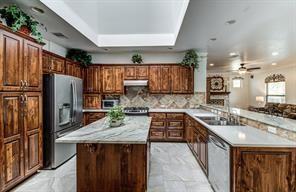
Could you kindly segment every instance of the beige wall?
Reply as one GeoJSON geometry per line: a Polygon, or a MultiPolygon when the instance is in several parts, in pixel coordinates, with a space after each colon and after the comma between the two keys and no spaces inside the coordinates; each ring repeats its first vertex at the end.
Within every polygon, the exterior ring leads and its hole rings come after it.
{"type": "Polygon", "coordinates": [[[292,65],[284,68],[276,68],[264,71],[259,71],[255,73],[254,74],[254,78],[249,80],[249,101],[250,105],[257,105],[257,103],[255,99],[256,96],[265,96],[266,94],[265,83],[264,81],[266,77],[272,74],[281,74],[285,76],[286,80],[286,103],[295,104],[296,104],[296,63],[292,65]]]}

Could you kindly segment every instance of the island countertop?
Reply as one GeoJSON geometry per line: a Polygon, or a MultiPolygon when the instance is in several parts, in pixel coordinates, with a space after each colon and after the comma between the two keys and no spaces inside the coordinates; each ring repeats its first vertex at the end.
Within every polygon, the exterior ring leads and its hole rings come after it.
{"type": "Polygon", "coordinates": [[[106,117],[83,127],[67,135],[56,140],[57,143],[97,143],[120,144],[143,144],[147,143],[151,121],[151,117],[145,116],[126,116],[123,125],[119,127],[109,127],[109,123],[106,117]]]}

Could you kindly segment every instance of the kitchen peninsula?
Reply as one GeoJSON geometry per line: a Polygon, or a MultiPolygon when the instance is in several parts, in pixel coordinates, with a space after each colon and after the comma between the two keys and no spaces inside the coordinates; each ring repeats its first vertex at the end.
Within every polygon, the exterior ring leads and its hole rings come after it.
{"type": "Polygon", "coordinates": [[[60,143],[77,143],[77,191],[99,191],[103,192],[107,191],[111,192],[128,191],[146,191],[147,187],[149,164],[149,151],[150,145],[148,141],[149,130],[151,122],[151,118],[146,116],[127,116],[124,121],[123,125],[119,127],[110,128],[107,118],[104,118],[86,126],[68,135],[57,140],[60,143]]]}

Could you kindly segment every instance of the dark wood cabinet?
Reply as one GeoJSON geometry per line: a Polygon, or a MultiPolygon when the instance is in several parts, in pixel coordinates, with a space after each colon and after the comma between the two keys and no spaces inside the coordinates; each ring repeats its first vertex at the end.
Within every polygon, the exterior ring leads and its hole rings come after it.
{"type": "Polygon", "coordinates": [[[16,35],[0,29],[0,44],[1,48],[0,81],[0,91],[20,91],[24,90],[29,91],[41,91],[42,85],[42,64],[41,66],[42,59],[41,55],[42,47],[38,44],[27,40],[20,37],[16,35]]]}
{"type": "Polygon", "coordinates": [[[148,66],[127,66],[123,69],[125,70],[124,73],[124,79],[129,80],[135,80],[148,79],[148,75],[149,71],[148,73],[149,70],[148,66]]]}
{"type": "Polygon", "coordinates": [[[0,93],[0,99],[1,135],[0,143],[1,161],[0,168],[1,174],[2,191],[11,188],[26,177],[37,171],[42,165],[42,118],[41,93],[37,92],[33,92],[17,93],[14,92],[10,93],[0,93]]]}
{"type": "Polygon", "coordinates": [[[149,92],[152,93],[169,93],[171,92],[170,73],[170,66],[164,65],[157,65],[153,66],[150,66],[149,69],[149,92]]]}
{"type": "Polygon", "coordinates": [[[233,148],[232,158],[233,157],[232,173],[232,177],[233,183],[232,191],[239,192],[257,191],[264,192],[296,192],[296,149],[282,148],[255,148],[257,147],[249,148],[244,147],[240,148],[233,148]]]}
{"type": "Polygon", "coordinates": [[[153,118],[152,119],[150,130],[150,140],[153,141],[183,141],[184,139],[184,117],[183,113],[149,113],[149,116],[153,118]]]}
{"type": "Polygon", "coordinates": [[[37,171],[42,165],[42,151],[43,147],[42,142],[42,98],[41,93],[35,92],[28,93],[24,93],[23,126],[24,124],[24,147],[25,171],[25,175],[29,175],[37,171]]]}
{"type": "Polygon", "coordinates": [[[84,125],[87,125],[96,121],[105,117],[106,115],[106,113],[104,112],[85,112],[84,115],[84,125]]]}
{"type": "Polygon", "coordinates": [[[124,70],[123,66],[103,66],[102,69],[102,92],[106,94],[122,94],[123,92],[124,87],[123,86],[124,70]]]}
{"type": "Polygon", "coordinates": [[[66,63],[65,58],[62,57],[53,53],[43,50],[42,57],[42,69],[43,73],[53,73],[62,74],[66,74],[66,63]]]}
{"type": "Polygon", "coordinates": [[[65,74],[68,75],[80,78],[82,78],[82,72],[83,70],[79,63],[75,62],[72,61],[67,59],[65,63],[65,74]]]}
{"type": "Polygon", "coordinates": [[[42,49],[41,45],[32,42],[27,40],[24,40],[24,90],[27,91],[41,91],[42,89],[42,49]]]}
{"type": "Polygon", "coordinates": [[[172,82],[172,93],[193,93],[193,69],[190,68],[177,65],[173,65],[175,66],[172,66],[171,79],[172,79],[171,84],[172,82]]]}
{"type": "Polygon", "coordinates": [[[84,84],[83,89],[84,87],[84,93],[100,93],[101,91],[101,83],[100,70],[100,66],[96,65],[92,65],[90,66],[84,70],[84,84]]]}
{"type": "Polygon", "coordinates": [[[101,107],[101,95],[97,94],[84,94],[83,104],[83,108],[86,109],[100,109],[101,107]]]}

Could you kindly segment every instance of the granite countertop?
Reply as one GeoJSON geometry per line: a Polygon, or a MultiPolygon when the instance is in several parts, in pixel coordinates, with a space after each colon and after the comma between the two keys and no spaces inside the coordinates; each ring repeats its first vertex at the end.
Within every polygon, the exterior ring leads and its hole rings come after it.
{"type": "Polygon", "coordinates": [[[109,127],[109,123],[106,117],[90,124],[84,127],[56,140],[57,143],[95,143],[126,144],[143,144],[147,143],[149,132],[151,122],[151,118],[146,116],[126,116],[123,126],[113,128],[109,127]]]}
{"type": "MultiPolygon", "coordinates": [[[[294,132],[296,132],[296,120],[281,117],[273,116],[266,114],[254,112],[242,109],[236,108],[230,108],[230,113],[246,118],[263,123],[276,127],[277,127],[294,132]]],[[[215,110],[219,110],[225,112],[227,112],[227,109],[224,107],[212,105],[205,105],[207,104],[203,105],[202,106],[215,110]]]]}
{"type": "MultiPolygon", "coordinates": [[[[163,112],[167,113],[170,112],[174,112],[185,113],[206,127],[212,132],[217,135],[223,139],[232,146],[237,147],[296,147],[296,142],[289,140],[273,134],[255,128],[250,126],[216,126],[208,125],[195,116],[216,116],[216,114],[202,109],[149,109],[149,112],[163,112]]],[[[92,112],[103,112],[100,109],[92,112]]]]}

